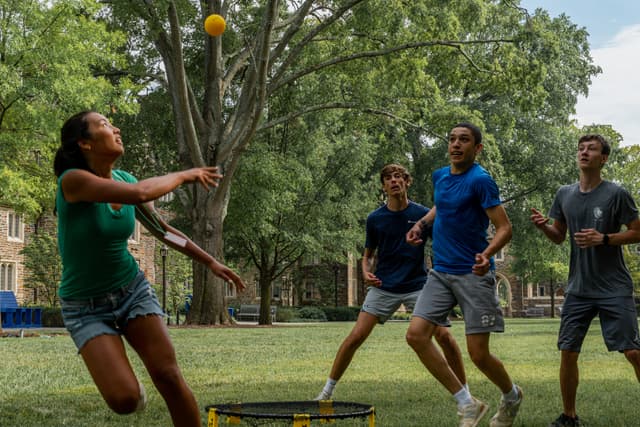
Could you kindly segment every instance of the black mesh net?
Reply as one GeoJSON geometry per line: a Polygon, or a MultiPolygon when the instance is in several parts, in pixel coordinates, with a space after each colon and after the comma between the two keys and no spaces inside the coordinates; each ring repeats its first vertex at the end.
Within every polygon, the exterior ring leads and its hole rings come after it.
{"type": "Polygon", "coordinates": [[[326,421],[342,419],[348,419],[365,418],[373,415],[375,411],[373,405],[360,403],[336,401],[290,401],[286,402],[257,402],[207,405],[207,412],[215,411],[218,415],[230,417],[237,422],[241,421],[251,425],[264,425],[265,421],[270,423],[274,421],[293,420],[298,419],[302,416],[309,420],[317,420],[326,421]]]}

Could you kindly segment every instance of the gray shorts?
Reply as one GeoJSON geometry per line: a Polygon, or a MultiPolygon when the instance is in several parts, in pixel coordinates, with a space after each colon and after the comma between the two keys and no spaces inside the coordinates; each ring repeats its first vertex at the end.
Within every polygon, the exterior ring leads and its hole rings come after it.
{"type": "Polygon", "coordinates": [[[379,324],[384,324],[399,308],[403,304],[408,311],[413,311],[417,298],[421,291],[417,291],[406,293],[393,293],[372,286],[368,288],[366,298],[360,310],[378,317],[379,324]]]}
{"type": "Polygon", "coordinates": [[[558,339],[558,349],[570,351],[579,352],[590,325],[595,316],[599,316],[602,334],[608,351],[622,351],[632,349],[640,349],[637,314],[633,297],[586,298],[568,294],[565,298],[561,314],[561,321],[558,339]]]}
{"type": "Polygon", "coordinates": [[[440,326],[449,326],[448,316],[453,308],[458,304],[463,314],[465,325],[465,331],[466,335],[493,332],[504,332],[504,320],[496,289],[495,272],[490,272],[481,277],[474,274],[456,275],[439,272],[432,269],[417,301],[413,314],[440,326]]]}
{"type": "Polygon", "coordinates": [[[78,300],[61,299],[62,314],[65,326],[79,351],[89,340],[101,335],[122,335],[129,320],[139,316],[164,314],[153,289],[141,270],[130,283],[116,291],[97,297],[78,300]]]}

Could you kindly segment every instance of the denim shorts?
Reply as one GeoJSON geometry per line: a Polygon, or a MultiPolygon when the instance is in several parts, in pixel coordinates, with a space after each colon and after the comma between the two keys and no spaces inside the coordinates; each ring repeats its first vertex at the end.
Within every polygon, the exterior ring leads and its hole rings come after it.
{"type": "Polygon", "coordinates": [[[407,293],[394,293],[371,286],[369,287],[363,304],[361,310],[377,317],[380,324],[384,324],[399,308],[403,303],[407,310],[412,311],[414,307],[420,291],[416,291],[407,293]]]}
{"type": "Polygon", "coordinates": [[[427,282],[423,288],[415,307],[413,314],[440,326],[449,326],[448,316],[457,303],[461,309],[464,318],[466,335],[504,331],[504,319],[496,289],[495,273],[491,271],[482,276],[471,274],[457,275],[440,272],[430,269],[427,282]]]}
{"type": "Polygon", "coordinates": [[[129,320],[139,316],[154,315],[164,315],[155,292],[142,271],[139,271],[133,280],[127,285],[117,290],[98,297],[82,299],[61,299],[62,316],[66,327],[79,351],[90,340],[101,335],[122,335],[129,320]]]}

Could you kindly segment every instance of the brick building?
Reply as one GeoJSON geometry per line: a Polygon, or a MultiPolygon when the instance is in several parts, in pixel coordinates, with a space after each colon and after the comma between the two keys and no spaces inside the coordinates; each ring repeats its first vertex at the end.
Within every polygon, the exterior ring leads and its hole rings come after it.
{"type": "MultiPolygon", "coordinates": [[[[55,217],[44,215],[34,222],[26,222],[22,216],[6,206],[0,205],[0,290],[9,290],[14,292],[18,301],[25,303],[30,302],[38,303],[34,299],[33,293],[24,287],[25,270],[21,251],[29,241],[30,236],[42,229],[55,229],[56,225],[55,217]]],[[[156,240],[136,221],[135,231],[129,240],[129,249],[151,283],[155,283],[156,269],[154,259],[156,240]]],[[[56,281],[60,278],[51,278],[56,281]]]]}

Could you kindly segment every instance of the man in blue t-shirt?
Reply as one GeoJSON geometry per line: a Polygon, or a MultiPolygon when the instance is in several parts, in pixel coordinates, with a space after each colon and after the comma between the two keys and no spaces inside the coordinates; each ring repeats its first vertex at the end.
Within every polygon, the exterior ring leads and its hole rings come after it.
{"type": "MultiPolygon", "coordinates": [[[[330,400],[335,386],[348,367],[356,351],[367,338],[378,323],[382,324],[393,315],[403,303],[408,310],[413,310],[417,298],[427,278],[427,272],[424,260],[424,243],[414,246],[407,243],[405,237],[408,230],[418,221],[429,212],[428,208],[410,201],[407,192],[411,182],[411,176],[404,167],[396,164],[388,164],[381,170],[380,179],[383,189],[387,196],[387,203],[367,216],[365,248],[362,261],[363,280],[369,287],[355,326],[339,348],[326,384],[315,400],[330,400]]],[[[438,327],[435,332],[436,339],[440,345],[449,365],[461,383],[467,384],[459,347],[447,327],[438,327]]],[[[430,230],[425,229],[424,237],[426,238],[430,230]]]]}
{"type": "Polygon", "coordinates": [[[498,187],[487,171],[474,161],[482,149],[482,135],[478,127],[469,123],[459,123],[450,131],[448,149],[450,165],[433,172],[434,206],[407,234],[407,241],[412,244],[422,244],[422,230],[433,223],[433,244],[434,262],[426,284],[418,298],[407,334],[407,340],[425,366],[454,397],[457,403],[461,427],[476,427],[487,411],[488,405],[472,396],[451,370],[431,339],[438,327],[447,324],[447,315],[456,304],[460,305],[464,317],[467,346],[471,360],[502,392],[501,404],[490,423],[491,427],[510,427],[519,409],[522,398],[522,390],[512,382],[501,361],[489,351],[490,332],[504,332],[504,320],[497,295],[494,265],[492,256],[507,244],[512,234],[511,224],[499,197],[498,187]],[[491,241],[487,241],[487,230],[490,221],[497,230],[491,241]]]}
{"type": "Polygon", "coordinates": [[[580,138],[578,142],[577,160],[580,171],[579,182],[563,186],[557,192],[549,213],[552,222],[536,209],[532,209],[531,221],[548,239],[557,244],[563,243],[569,231],[571,250],[569,277],[562,312],[557,346],[561,352],[560,385],[563,403],[563,412],[549,427],[579,427],[583,425],[576,413],[576,396],[579,379],[578,360],[584,338],[594,317],[599,316],[603,336],[608,350],[623,352],[633,367],[638,381],[640,381],[640,342],[636,307],[633,295],[633,280],[623,258],[622,245],[640,242],[640,221],[636,205],[631,195],[621,186],[602,179],[601,170],[608,160],[610,149],[608,141],[599,134],[589,134],[580,138]]]}

